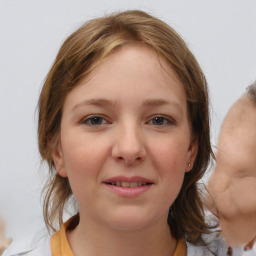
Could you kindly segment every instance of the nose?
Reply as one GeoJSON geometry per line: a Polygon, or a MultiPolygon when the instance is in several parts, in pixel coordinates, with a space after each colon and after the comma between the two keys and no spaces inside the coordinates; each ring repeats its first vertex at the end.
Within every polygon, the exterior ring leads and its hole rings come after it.
{"type": "Polygon", "coordinates": [[[135,125],[131,125],[127,126],[119,127],[115,134],[115,142],[112,149],[112,154],[113,158],[119,161],[123,162],[128,165],[132,165],[137,164],[145,160],[146,156],[146,150],[142,132],[140,128],[135,125]]]}

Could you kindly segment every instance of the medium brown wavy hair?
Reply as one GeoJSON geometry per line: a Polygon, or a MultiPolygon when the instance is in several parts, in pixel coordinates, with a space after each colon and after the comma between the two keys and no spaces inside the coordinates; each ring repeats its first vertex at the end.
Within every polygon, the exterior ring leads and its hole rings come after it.
{"type": "Polygon", "coordinates": [[[210,141],[208,99],[208,92],[206,79],[197,61],[183,40],[172,28],[162,21],[144,12],[135,10],[111,14],[105,17],[94,19],[87,22],[67,38],[61,47],[53,64],[47,76],[40,95],[38,106],[39,111],[38,130],[38,137],[39,149],[42,159],[47,161],[49,168],[49,177],[44,189],[44,203],[43,207],[45,223],[49,231],[56,231],[63,222],[63,212],[72,193],[68,179],[57,175],[52,157],[52,152],[59,135],[63,105],[67,95],[75,86],[116,49],[127,44],[133,44],[138,43],[146,45],[155,51],[158,55],[163,57],[174,71],[184,86],[186,93],[188,112],[193,134],[198,141],[198,153],[192,171],[186,173],[183,185],[177,198],[170,208],[168,220],[173,238],[179,239],[185,236],[190,243],[205,245],[202,235],[209,232],[209,227],[205,222],[202,199],[197,184],[198,180],[202,178],[207,168],[212,152],[210,141]]]}

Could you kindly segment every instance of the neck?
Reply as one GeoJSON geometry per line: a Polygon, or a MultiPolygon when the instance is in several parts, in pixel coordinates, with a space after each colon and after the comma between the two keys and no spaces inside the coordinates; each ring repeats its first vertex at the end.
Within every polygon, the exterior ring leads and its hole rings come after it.
{"type": "Polygon", "coordinates": [[[74,255],[79,256],[95,255],[100,256],[139,256],[143,255],[152,256],[168,256],[173,255],[177,245],[177,241],[171,236],[169,227],[167,223],[166,219],[153,224],[149,227],[133,230],[122,230],[107,226],[101,223],[97,223],[96,221],[88,221],[80,216],[80,221],[77,227],[73,230],[67,233],[67,237],[74,255]]]}

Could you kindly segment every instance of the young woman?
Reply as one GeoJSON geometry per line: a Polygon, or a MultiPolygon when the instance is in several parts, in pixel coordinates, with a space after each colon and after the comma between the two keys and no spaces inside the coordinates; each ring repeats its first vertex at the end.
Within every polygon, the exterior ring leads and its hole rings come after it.
{"type": "Polygon", "coordinates": [[[44,218],[49,231],[56,232],[42,243],[33,243],[28,247],[17,250],[12,248],[5,255],[86,255],[163,256],[208,255],[226,253],[226,249],[218,235],[212,234],[212,223],[206,222],[201,195],[196,183],[204,174],[212,154],[209,131],[208,97],[207,84],[203,73],[194,57],[178,34],[165,23],[141,11],[127,11],[87,22],[69,37],[63,44],[47,77],[40,95],[39,106],[38,139],[41,156],[49,165],[49,178],[45,187],[44,218]],[[78,210],[71,219],[63,224],[63,212],[70,204],[73,198],[77,202],[78,210]]]}

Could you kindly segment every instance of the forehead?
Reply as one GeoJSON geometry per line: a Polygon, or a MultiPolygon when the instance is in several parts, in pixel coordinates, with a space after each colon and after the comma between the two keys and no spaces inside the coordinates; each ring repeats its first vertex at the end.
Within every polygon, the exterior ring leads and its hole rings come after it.
{"type": "MultiPolygon", "coordinates": [[[[97,73],[103,72],[107,69],[112,72],[113,68],[119,67],[118,68],[120,72],[123,67],[127,73],[129,72],[134,75],[138,74],[140,76],[151,74],[151,76],[158,75],[159,77],[162,76],[162,78],[170,78],[183,87],[183,85],[171,66],[167,61],[165,57],[155,51],[152,47],[140,42],[131,43],[122,45],[115,48],[103,59],[99,59],[98,63],[89,75],[88,80],[99,74],[97,73]]],[[[84,81],[81,82],[84,83],[84,81]]]]}
{"type": "Polygon", "coordinates": [[[87,98],[87,97],[114,98],[118,96],[119,100],[126,99],[143,98],[149,95],[149,98],[158,97],[167,98],[178,102],[186,107],[186,95],[184,87],[175,73],[165,59],[157,54],[154,50],[147,46],[142,44],[137,44],[133,45],[126,45],[119,48],[114,51],[94,68],[88,76],[81,80],[79,84],[70,92],[66,99],[66,102],[79,90],[76,96],[87,98]]]}

